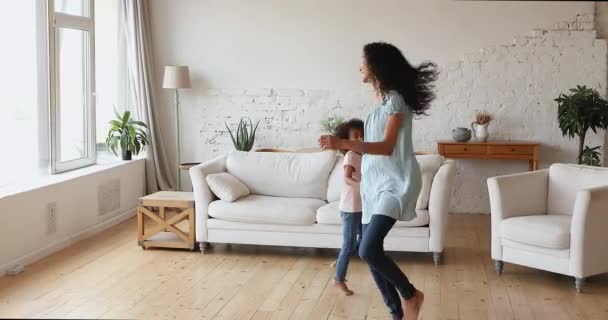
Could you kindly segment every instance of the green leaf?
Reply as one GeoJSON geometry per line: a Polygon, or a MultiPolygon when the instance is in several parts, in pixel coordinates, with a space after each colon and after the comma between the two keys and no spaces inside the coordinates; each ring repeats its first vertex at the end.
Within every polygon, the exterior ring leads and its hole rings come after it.
{"type": "Polygon", "coordinates": [[[130,111],[125,111],[125,112],[122,119],[122,126],[126,126],[129,120],[130,116],[130,111]]]}
{"type": "Polygon", "coordinates": [[[140,121],[133,121],[131,122],[137,125],[142,126],[146,128],[148,128],[148,126],[144,123],[140,121]]]}

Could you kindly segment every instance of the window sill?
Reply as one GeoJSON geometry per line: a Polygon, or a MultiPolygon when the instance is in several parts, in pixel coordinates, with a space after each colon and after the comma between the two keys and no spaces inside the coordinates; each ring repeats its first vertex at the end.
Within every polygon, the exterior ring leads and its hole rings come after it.
{"type": "Polygon", "coordinates": [[[16,195],[22,193],[49,186],[63,182],[104,171],[115,167],[128,165],[133,162],[144,161],[145,157],[134,157],[133,160],[128,161],[124,161],[107,152],[97,152],[97,164],[70,171],[53,175],[47,174],[31,177],[27,177],[25,181],[21,181],[0,186],[0,199],[16,195]]]}

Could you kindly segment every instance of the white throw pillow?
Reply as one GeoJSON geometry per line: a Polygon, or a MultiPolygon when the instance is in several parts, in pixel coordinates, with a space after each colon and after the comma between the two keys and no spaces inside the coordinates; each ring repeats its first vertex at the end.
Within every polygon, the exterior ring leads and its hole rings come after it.
{"type": "Polygon", "coordinates": [[[238,199],[250,194],[250,191],[247,186],[240,181],[229,173],[221,172],[223,173],[211,174],[206,177],[206,180],[212,192],[219,198],[226,201],[232,202],[238,199]]]}

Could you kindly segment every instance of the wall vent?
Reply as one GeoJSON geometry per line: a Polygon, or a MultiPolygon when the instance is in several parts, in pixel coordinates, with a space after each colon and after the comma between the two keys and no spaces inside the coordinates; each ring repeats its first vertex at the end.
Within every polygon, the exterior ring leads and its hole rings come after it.
{"type": "Polygon", "coordinates": [[[46,230],[48,235],[51,235],[56,233],[57,211],[57,207],[56,202],[52,202],[47,204],[46,213],[46,230]]]}
{"type": "Polygon", "coordinates": [[[98,187],[98,215],[102,216],[108,214],[115,212],[120,209],[120,198],[121,193],[120,186],[120,179],[114,179],[101,184],[98,187]]]}

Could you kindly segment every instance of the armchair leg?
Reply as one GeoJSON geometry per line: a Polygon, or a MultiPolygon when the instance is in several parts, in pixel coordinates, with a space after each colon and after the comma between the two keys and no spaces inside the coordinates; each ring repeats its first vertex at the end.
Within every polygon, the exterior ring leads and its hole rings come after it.
{"type": "Polygon", "coordinates": [[[441,262],[442,256],[442,252],[433,252],[433,260],[435,265],[439,265],[441,262]]]}
{"type": "Polygon", "coordinates": [[[585,279],[583,278],[575,278],[575,285],[577,293],[581,293],[585,282],[585,279]]]}
{"type": "Polygon", "coordinates": [[[503,261],[499,260],[495,260],[495,269],[498,275],[502,274],[503,268],[504,270],[504,265],[503,261]]]}

